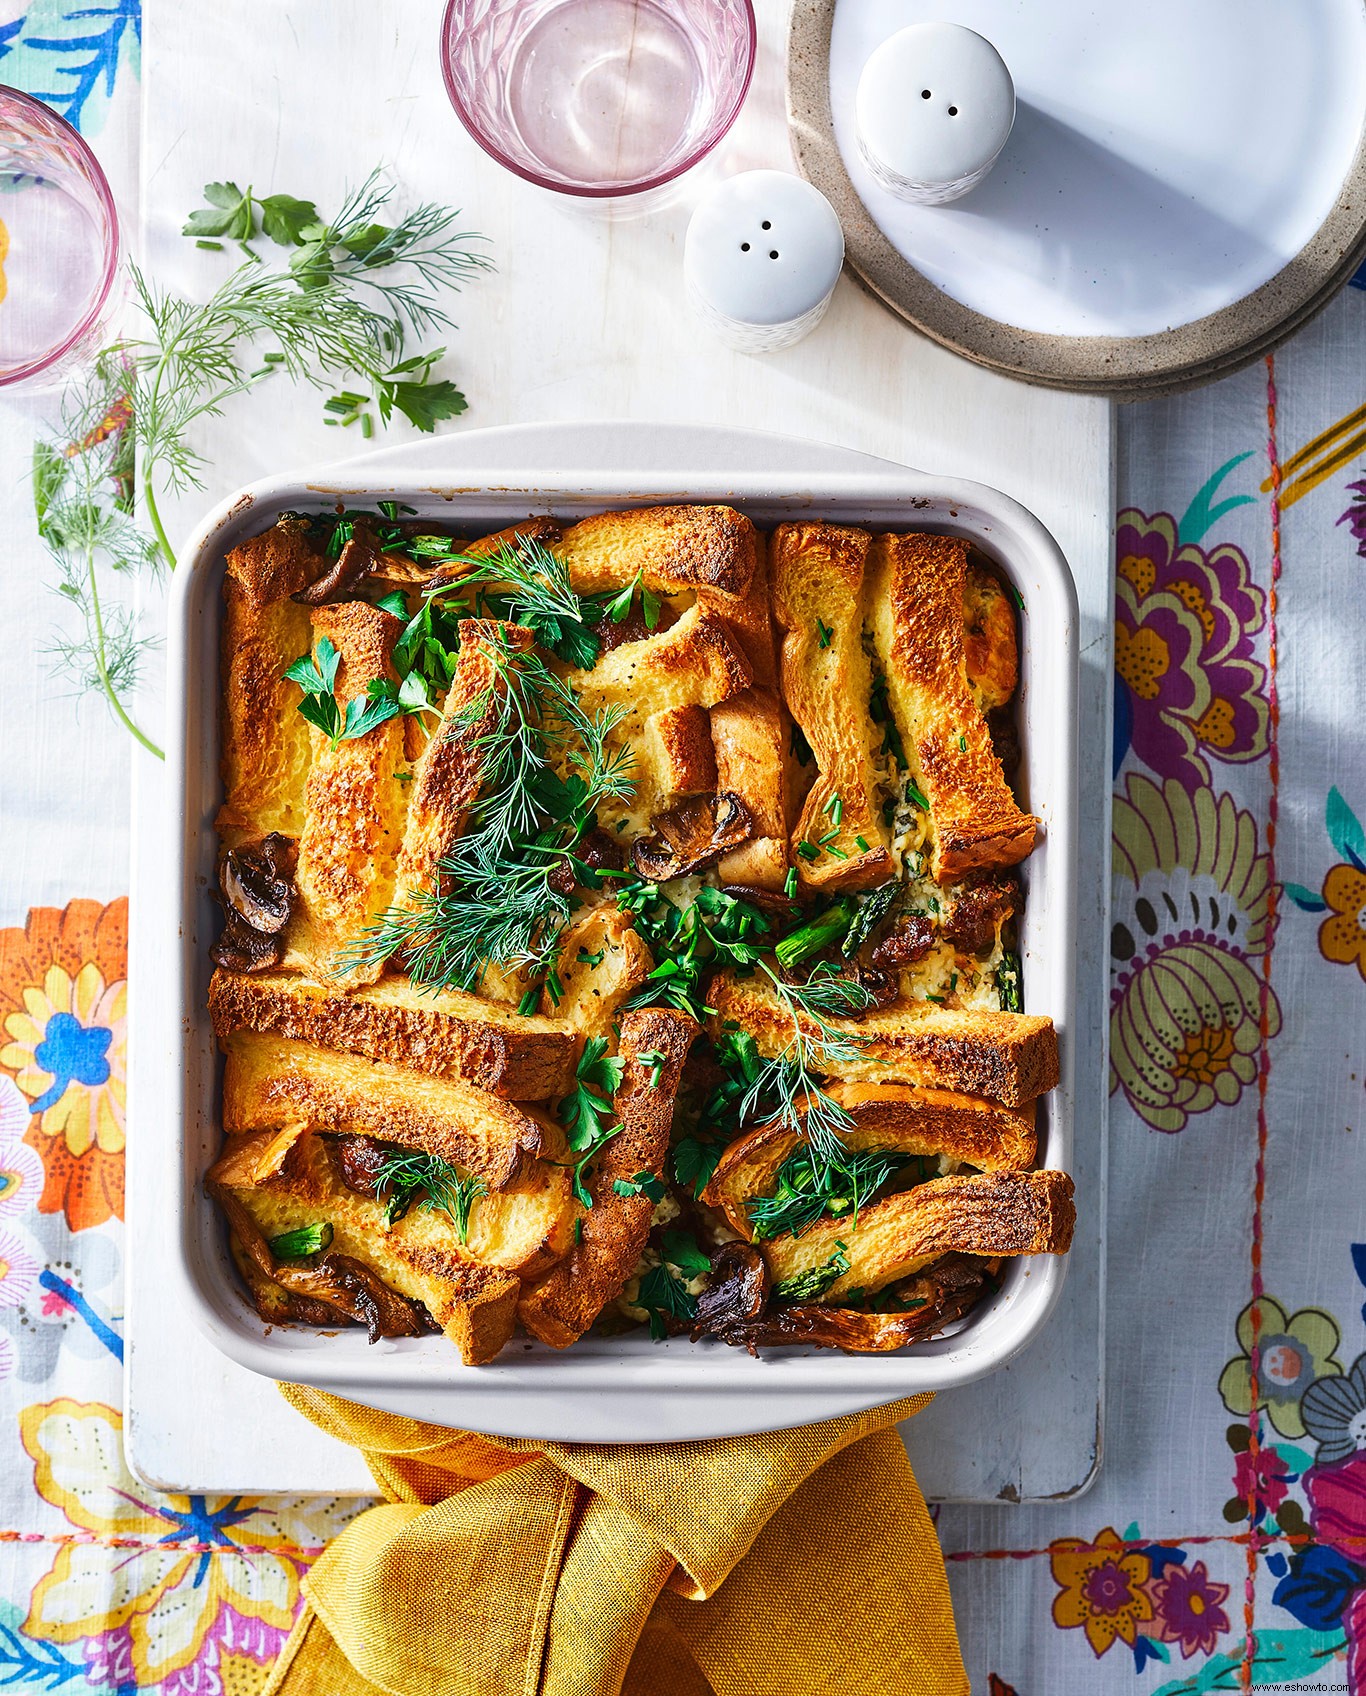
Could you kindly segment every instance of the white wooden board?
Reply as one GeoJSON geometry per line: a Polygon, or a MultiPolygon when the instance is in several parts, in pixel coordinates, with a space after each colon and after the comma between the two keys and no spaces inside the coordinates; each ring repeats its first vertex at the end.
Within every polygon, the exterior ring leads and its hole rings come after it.
{"type": "MultiPolygon", "coordinates": [[[[717,423],[809,436],[921,467],[988,481],[1030,506],[1058,537],[1076,575],[1082,614],[1082,882],[1080,1004],[1096,1007],[1095,1026],[1078,1034],[1078,1241],[1062,1305],[1041,1343],[993,1380],[943,1397],[909,1429],[912,1452],[928,1495],[945,1500],[1030,1499],[1072,1493],[1090,1481],[1098,1452],[1102,1331],[1105,956],[1108,843],[1111,419],[1108,402],[1018,386],[966,364],[909,332],[846,277],[819,332],[795,349],[765,358],[736,354],[713,341],[688,317],[678,275],[690,197],[640,220],[600,222],[499,171],[467,138],[444,99],[436,56],[439,0],[384,7],[349,0],[295,9],[228,0],[209,8],[162,0],[145,24],[145,258],[163,283],[203,291],[219,263],[177,233],[204,182],[225,177],[330,203],[383,159],[409,194],[464,205],[469,225],[488,234],[499,273],[472,286],[460,304],[452,370],[471,398],[470,427],[548,420],[569,426],[526,445],[556,465],[574,464],[576,418],[652,421],[717,423]]],[[[228,1365],[163,1300],[165,1173],[138,1160],[137,1122],[157,1112],[158,1078],[139,1072],[134,1032],[130,1115],[128,1447],[132,1466],[151,1483],[213,1493],[369,1493],[361,1463],[292,1414],[269,1383],[228,1365]]],[[[266,385],[214,426],[208,492],[169,504],[173,535],[208,501],[266,472],[337,458],[354,434],[324,428],[309,396],[266,385]]],[[[715,168],[791,167],[783,114],[783,0],[760,0],[761,58],[747,107],[715,168]]],[[[165,896],[154,851],[159,766],[145,758],[136,767],[132,983],[154,975],[136,913],[165,896]]]]}

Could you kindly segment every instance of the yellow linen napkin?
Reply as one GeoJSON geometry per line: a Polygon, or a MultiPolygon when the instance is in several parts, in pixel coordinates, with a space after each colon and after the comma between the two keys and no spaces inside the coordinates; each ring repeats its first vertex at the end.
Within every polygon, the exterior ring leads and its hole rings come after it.
{"type": "Polygon", "coordinates": [[[306,1387],[281,1386],[288,1401],[326,1431],[361,1448],[387,1503],[362,1512],[323,1553],[304,1582],[306,1606],[278,1661],[263,1696],[713,1696],[967,1696],[940,1546],[894,1424],[926,1406],[928,1395],[807,1427],[749,1437],[656,1445],[543,1444],[460,1432],[378,1412],[306,1387]]]}

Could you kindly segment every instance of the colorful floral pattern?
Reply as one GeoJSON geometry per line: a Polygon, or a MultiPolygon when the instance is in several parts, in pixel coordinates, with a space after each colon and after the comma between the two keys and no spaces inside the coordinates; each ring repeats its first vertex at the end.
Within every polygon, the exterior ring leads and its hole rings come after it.
{"type": "Polygon", "coordinates": [[[1306,1429],[1300,1410],[1300,1400],[1315,1380],[1343,1372],[1335,1353],[1342,1333],[1331,1316],[1317,1309],[1304,1309],[1289,1316],[1279,1303],[1266,1296],[1244,1308],[1237,1321],[1236,1333],[1241,1353],[1226,1364],[1217,1386],[1225,1405],[1232,1413],[1247,1416],[1253,1411],[1252,1360],[1254,1309],[1259,1313],[1257,1392],[1255,1407],[1266,1412],[1276,1430],[1287,1437],[1304,1437],[1306,1429]]]}
{"type": "Polygon", "coordinates": [[[41,1157],[47,1178],[39,1207],[46,1212],[62,1211],[72,1231],[88,1228],[123,1214],[124,1152],[127,899],[103,907],[88,901],[72,902],[65,910],[35,909],[25,929],[0,932],[0,1061],[27,1098],[32,1121],[24,1139],[41,1157]]]}
{"type": "Polygon", "coordinates": [[[1320,895],[1297,883],[1285,883],[1286,894],[1303,911],[1328,914],[1318,932],[1319,951],[1332,964],[1355,966],[1360,976],[1366,981],[1366,832],[1346,800],[1335,786],[1329,792],[1325,810],[1325,826],[1332,846],[1343,861],[1330,867],[1324,877],[1320,895]]]}
{"type": "Polygon", "coordinates": [[[91,1683],[158,1691],[160,1696],[197,1696],[220,1687],[224,1657],[266,1665],[276,1656],[298,1610],[300,1576],[338,1524],[326,1503],[272,1504],[175,1496],[151,1498],[125,1473],[121,1451],[121,1416],[111,1408],[61,1399],[27,1408],[21,1419],[22,1444],[34,1463],[34,1482],[40,1497],[60,1510],[73,1529],[92,1536],[63,1543],[34,1593],[24,1631],[37,1640],[79,1648],[91,1683]],[[105,1540],[117,1539],[123,1552],[111,1591],[105,1540]]]}
{"type": "Polygon", "coordinates": [[[1264,595],[1252,580],[1248,559],[1240,549],[1227,543],[1208,550],[1178,540],[1177,521],[1165,512],[1150,516],[1130,508],[1119,514],[1116,531],[1116,766],[1127,751],[1161,777],[1171,776],[1191,788],[1210,782],[1209,757],[1235,763],[1258,758],[1267,752],[1268,708],[1265,667],[1254,656],[1254,638],[1265,622],[1264,595]]]}
{"type": "Polygon", "coordinates": [[[1111,1040],[1111,1092],[1121,1090],[1133,1110],[1154,1130],[1180,1132],[1192,1115],[1236,1104],[1255,1075],[1264,1016],[1269,1037],[1281,1027],[1279,1002],[1264,986],[1253,962],[1267,950],[1270,932],[1268,860],[1259,847],[1255,821],[1226,795],[1217,799],[1209,789],[1188,790],[1174,777],[1161,784],[1133,774],[1114,802],[1111,1040]]]}

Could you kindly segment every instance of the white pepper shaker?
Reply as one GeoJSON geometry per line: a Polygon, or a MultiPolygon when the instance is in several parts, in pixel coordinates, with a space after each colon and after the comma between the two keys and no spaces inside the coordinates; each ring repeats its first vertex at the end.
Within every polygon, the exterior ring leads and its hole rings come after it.
{"type": "Polygon", "coordinates": [[[696,208],[687,231],[684,256],[685,287],[690,304],[702,320],[728,344],[744,352],[770,352],[793,345],[813,329],[824,314],[839,277],[844,257],[843,233],[836,213],[821,192],[803,179],[778,170],[756,170],[729,177],[710,192],[696,208]]]}
{"type": "Polygon", "coordinates": [[[881,185],[904,200],[924,204],[942,204],[956,199],[984,180],[1001,152],[1013,126],[1016,105],[1013,78],[994,45],[973,30],[948,22],[929,22],[906,27],[884,41],[869,58],[860,77],[856,99],[856,133],[863,158],[881,185]]]}

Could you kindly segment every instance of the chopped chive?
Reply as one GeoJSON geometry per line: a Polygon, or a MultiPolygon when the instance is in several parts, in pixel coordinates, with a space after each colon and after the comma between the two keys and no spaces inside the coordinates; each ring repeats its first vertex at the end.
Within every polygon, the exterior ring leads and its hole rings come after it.
{"type": "Polygon", "coordinates": [[[856,846],[862,851],[867,852],[869,849],[869,844],[861,834],[855,837],[856,846]]]}
{"type": "Polygon", "coordinates": [[[374,430],[372,416],[368,413],[364,413],[360,415],[361,430],[362,436],[366,439],[372,438],[374,430]]]}
{"type": "Polygon", "coordinates": [[[819,647],[823,650],[828,648],[834,633],[833,627],[828,626],[817,616],[817,623],[819,647]]]}
{"type": "Polygon", "coordinates": [[[914,780],[908,780],[906,792],[906,800],[918,810],[927,812],[931,809],[927,798],[914,780]]]}
{"type": "Polygon", "coordinates": [[[837,829],[833,829],[817,840],[817,846],[820,848],[826,848],[829,844],[837,839],[839,833],[837,829]]]}
{"type": "Polygon", "coordinates": [[[795,899],[797,888],[797,872],[795,868],[789,868],[784,881],[784,893],[789,900],[795,899]]]}
{"type": "Polygon", "coordinates": [[[539,986],[534,986],[525,992],[518,1004],[517,1011],[519,1015],[528,1016],[535,1014],[539,1003],[539,986]]]}
{"type": "Polygon", "coordinates": [[[926,999],[942,1006],[945,1002],[945,997],[927,992],[926,999]]]}
{"type": "Polygon", "coordinates": [[[1008,591],[1014,603],[1019,610],[1023,610],[1025,605],[1024,599],[1021,593],[1012,583],[1008,583],[1007,586],[1008,591]]]}
{"type": "Polygon", "coordinates": [[[262,356],[264,363],[271,365],[281,364],[285,362],[285,355],[281,352],[274,351],[264,353],[262,356]]]}
{"type": "Polygon", "coordinates": [[[219,252],[223,251],[223,243],[213,240],[201,239],[196,241],[196,247],[203,250],[219,252]]]}
{"type": "Polygon", "coordinates": [[[949,985],[949,992],[953,994],[956,990],[958,979],[958,975],[956,971],[951,974],[949,985]]]}
{"type": "Polygon", "coordinates": [[[849,857],[847,852],[831,844],[826,846],[826,852],[838,859],[842,861],[847,860],[849,857]]]}
{"type": "Polygon", "coordinates": [[[819,857],[820,850],[817,846],[806,840],[802,840],[796,845],[798,854],[808,861],[813,861],[819,857]]]}
{"type": "Polygon", "coordinates": [[[253,263],[258,264],[262,263],[260,255],[253,250],[245,241],[239,241],[237,244],[245,257],[253,263]]]}
{"type": "Polygon", "coordinates": [[[575,1218],[574,1227],[574,1237],[576,1243],[582,1243],[582,1238],[583,1220],[581,1215],[575,1218]]]}
{"type": "Polygon", "coordinates": [[[965,735],[960,733],[958,740],[958,744],[960,752],[967,752],[967,740],[965,735]]]}

